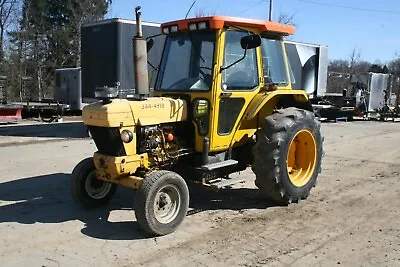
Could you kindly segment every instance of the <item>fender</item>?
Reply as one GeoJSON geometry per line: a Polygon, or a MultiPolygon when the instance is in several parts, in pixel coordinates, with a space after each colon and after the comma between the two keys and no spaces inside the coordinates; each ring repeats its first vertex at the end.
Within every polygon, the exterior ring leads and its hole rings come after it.
{"type": "MultiPolygon", "coordinates": [[[[287,106],[293,106],[301,107],[308,110],[312,111],[312,107],[310,103],[307,95],[305,91],[301,90],[285,90],[281,89],[283,90],[278,90],[267,92],[257,94],[250,103],[245,113],[244,118],[245,120],[249,120],[253,119],[264,106],[264,105],[273,101],[274,105],[271,108],[281,99],[289,96],[293,96],[290,100],[291,104],[287,106]]],[[[286,105],[282,103],[285,108],[286,105]]]]}

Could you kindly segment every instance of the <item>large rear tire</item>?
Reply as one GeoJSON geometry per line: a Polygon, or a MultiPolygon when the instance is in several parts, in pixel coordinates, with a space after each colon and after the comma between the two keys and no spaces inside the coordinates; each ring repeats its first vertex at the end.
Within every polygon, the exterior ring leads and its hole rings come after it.
{"type": "Polygon", "coordinates": [[[110,183],[97,179],[95,166],[92,157],[83,160],[76,165],[72,172],[70,179],[70,191],[73,198],[76,202],[83,205],[84,207],[89,208],[99,207],[107,204],[110,200],[115,194],[117,189],[117,185],[110,183]]]}
{"type": "Polygon", "coordinates": [[[181,224],[184,220],[186,216],[189,204],[189,193],[187,185],[184,179],[178,174],[174,172],[161,170],[163,171],[155,171],[145,178],[141,187],[137,192],[134,204],[135,213],[139,226],[145,231],[153,235],[165,235],[174,232],[181,224]]]}
{"type": "Polygon", "coordinates": [[[320,131],[320,122],[316,120],[314,114],[309,111],[296,108],[287,108],[278,111],[270,116],[266,117],[264,126],[257,134],[257,141],[253,149],[253,161],[252,169],[256,176],[255,185],[263,191],[264,196],[273,201],[285,205],[305,199],[309,196],[311,189],[315,186],[318,175],[321,170],[321,165],[323,150],[323,138],[320,131]]]}

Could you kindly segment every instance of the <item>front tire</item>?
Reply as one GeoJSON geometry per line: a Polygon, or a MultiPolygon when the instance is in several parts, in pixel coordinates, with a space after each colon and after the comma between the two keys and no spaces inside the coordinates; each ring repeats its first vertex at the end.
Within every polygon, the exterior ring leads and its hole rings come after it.
{"type": "Polygon", "coordinates": [[[321,170],[321,163],[323,151],[322,145],[323,141],[320,130],[320,122],[318,122],[312,112],[296,108],[287,108],[278,111],[270,116],[266,117],[264,126],[259,132],[257,136],[257,141],[253,149],[253,156],[254,160],[252,169],[256,176],[255,184],[263,193],[267,198],[277,203],[286,205],[307,198],[311,190],[316,184],[317,177],[321,170]]]}
{"type": "Polygon", "coordinates": [[[79,162],[73,170],[70,179],[70,191],[73,198],[76,202],[83,205],[84,207],[89,208],[99,207],[107,204],[110,200],[115,194],[117,189],[117,185],[110,183],[97,179],[96,174],[96,170],[92,157],[83,160],[79,162]]]}
{"type": "Polygon", "coordinates": [[[174,172],[161,170],[163,171],[155,171],[145,178],[141,187],[138,191],[135,198],[134,207],[137,221],[141,229],[153,235],[165,235],[173,232],[178,228],[185,218],[186,216],[189,204],[189,193],[187,185],[184,179],[178,174],[174,172]]]}

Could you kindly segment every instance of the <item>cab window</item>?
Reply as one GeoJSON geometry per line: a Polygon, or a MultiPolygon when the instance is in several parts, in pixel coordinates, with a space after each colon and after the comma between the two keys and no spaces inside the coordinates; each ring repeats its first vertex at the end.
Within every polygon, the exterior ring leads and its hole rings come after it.
{"type": "Polygon", "coordinates": [[[285,65],[284,55],[283,50],[283,45],[281,40],[270,39],[263,37],[262,40],[262,54],[263,66],[264,78],[265,82],[272,83],[280,85],[284,84],[288,84],[288,80],[287,71],[285,65]]]}
{"type": "MultiPolygon", "coordinates": [[[[256,49],[248,49],[246,53],[246,57],[241,61],[231,67],[227,69],[223,70],[223,90],[251,90],[258,86],[258,71],[257,64],[256,49]]],[[[241,38],[249,34],[247,32],[239,31],[227,31],[225,37],[224,60],[223,65],[227,66],[233,63],[243,57],[245,50],[242,49],[240,42],[241,38]]]]}

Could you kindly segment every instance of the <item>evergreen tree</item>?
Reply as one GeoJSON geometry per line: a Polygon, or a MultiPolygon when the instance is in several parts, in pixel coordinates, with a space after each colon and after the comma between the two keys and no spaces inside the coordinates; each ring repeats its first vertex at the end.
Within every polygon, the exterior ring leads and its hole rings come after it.
{"type": "Polygon", "coordinates": [[[18,68],[12,68],[15,73],[19,78],[19,84],[14,88],[19,88],[19,95],[21,100],[25,99],[40,100],[44,97],[49,99],[54,86],[54,72],[56,68],[73,67],[79,67],[80,63],[80,36],[82,24],[103,19],[111,3],[111,0],[23,0],[21,16],[19,23],[19,29],[11,34],[13,45],[13,63],[18,65],[18,68]],[[30,80],[32,89],[25,93],[23,84],[30,80]]]}

